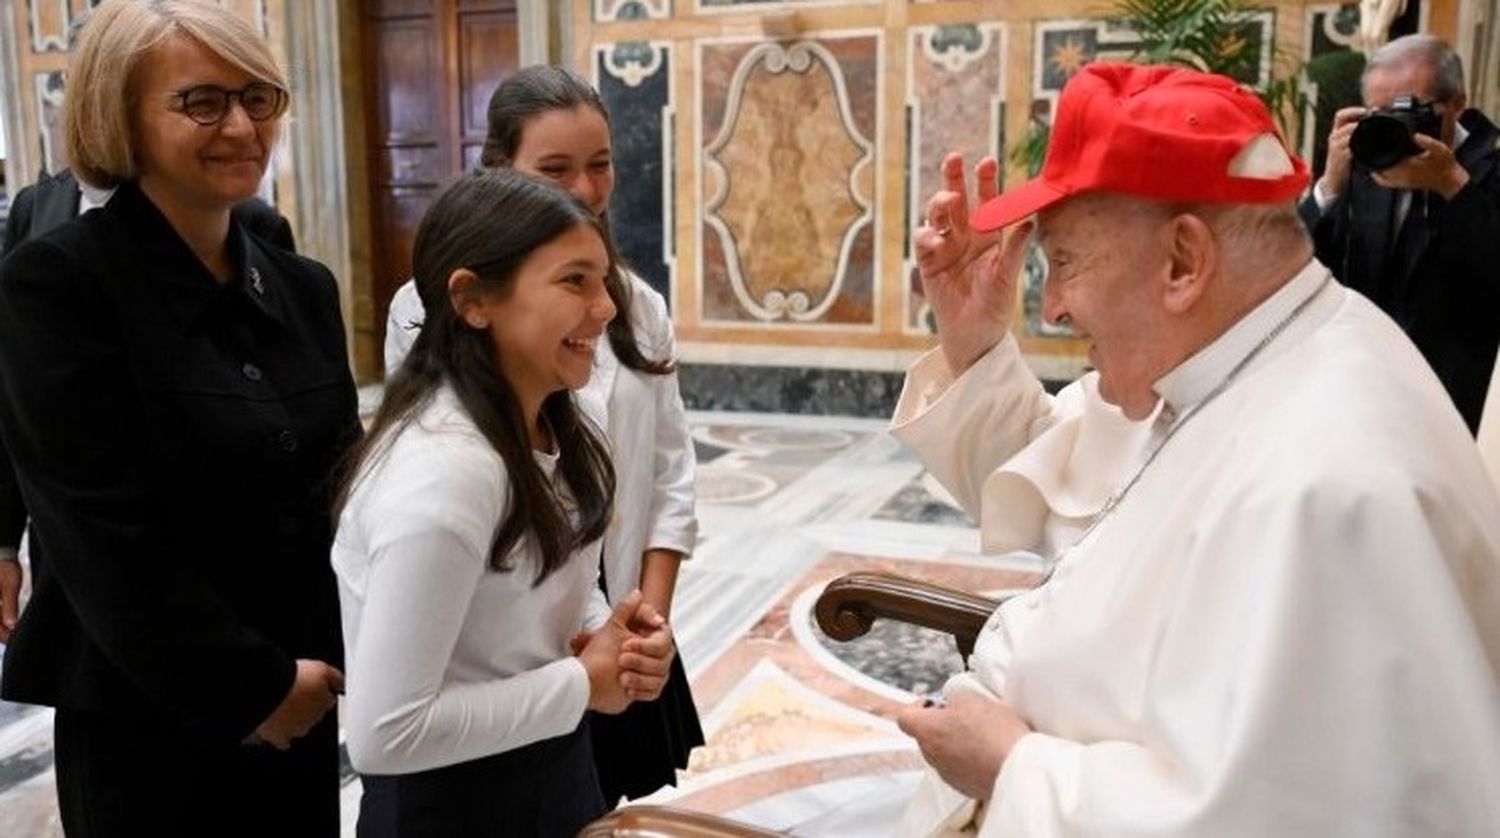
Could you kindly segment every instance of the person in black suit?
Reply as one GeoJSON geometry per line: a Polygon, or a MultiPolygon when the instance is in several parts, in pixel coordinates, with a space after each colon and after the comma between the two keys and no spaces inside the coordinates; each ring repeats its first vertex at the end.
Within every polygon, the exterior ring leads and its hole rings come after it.
{"type": "MultiPolygon", "coordinates": [[[[87,196],[76,178],[66,168],[55,175],[46,176],[19,191],[10,207],[0,258],[27,239],[39,236],[66,223],[85,211],[106,204],[110,193],[91,189],[87,196]]],[[[7,643],[18,618],[20,605],[19,598],[24,576],[19,559],[19,549],[27,521],[27,512],[4,441],[0,437],[0,643],[7,643]]],[[[245,230],[270,245],[295,253],[295,241],[289,221],[273,208],[256,197],[235,206],[232,214],[245,230]]]]}
{"type": "Polygon", "coordinates": [[[181,835],[332,836],[339,834],[336,694],[342,687],[339,600],[328,559],[333,471],[360,433],[336,287],[327,268],[264,242],[231,213],[260,183],[288,101],[283,74],[263,40],[233,14],[209,2],[107,0],[93,12],[71,57],[63,126],[71,169],[81,181],[115,191],[105,206],[22,244],[0,263],[0,423],[31,518],[31,548],[41,570],[7,649],[0,696],[54,707],[55,768],[63,828],[69,836],[181,835]]]}
{"type": "Polygon", "coordinates": [[[1347,286],[1365,294],[1403,327],[1443,384],[1472,432],[1477,431],[1500,340],[1500,183],[1500,129],[1479,111],[1466,108],[1461,61],[1446,44],[1432,35],[1418,34],[1395,39],[1372,55],[1361,79],[1365,107],[1342,108],[1334,117],[1326,169],[1299,209],[1315,243],[1317,256],[1347,286]],[[1349,140],[1361,118],[1373,108],[1388,108],[1402,95],[1433,105],[1441,119],[1440,137],[1414,136],[1422,152],[1378,173],[1354,165],[1349,140]]]}

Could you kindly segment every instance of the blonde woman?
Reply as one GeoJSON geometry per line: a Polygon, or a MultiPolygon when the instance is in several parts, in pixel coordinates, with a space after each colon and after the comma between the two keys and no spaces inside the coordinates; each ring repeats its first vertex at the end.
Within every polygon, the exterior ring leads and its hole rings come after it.
{"type": "Polygon", "coordinates": [[[93,14],[71,59],[64,119],[70,169],[86,184],[113,192],[106,205],[19,247],[0,264],[0,421],[32,519],[32,548],[44,570],[7,650],[2,691],[6,699],[54,706],[57,786],[64,830],[69,836],[164,835],[337,836],[339,827],[335,701],[342,684],[337,592],[326,558],[331,541],[330,470],[358,435],[355,395],[347,364],[335,283],[324,267],[263,243],[231,217],[231,208],[257,191],[288,102],[285,78],[264,41],[233,15],[208,2],[106,0],[93,14]]]}

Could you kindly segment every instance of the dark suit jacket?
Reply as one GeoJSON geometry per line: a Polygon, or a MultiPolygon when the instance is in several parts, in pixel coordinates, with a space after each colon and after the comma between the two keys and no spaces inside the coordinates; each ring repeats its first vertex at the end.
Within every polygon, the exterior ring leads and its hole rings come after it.
{"type": "Polygon", "coordinates": [[[276,707],[290,687],[299,656],[342,665],[338,601],[331,568],[330,475],[359,431],[335,282],[324,266],[268,245],[233,222],[229,245],[240,275],[228,285],[218,284],[150,201],[132,184],[124,184],[105,207],[25,243],[0,262],[0,420],[31,515],[33,553],[43,568],[7,651],[0,691],[7,698],[168,725],[231,749],[276,707]]]}
{"type": "MultiPolygon", "coordinates": [[[[69,171],[63,170],[56,175],[43,177],[37,182],[20,190],[12,202],[0,258],[28,239],[42,235],[76,218],[80,204],[81,189],[77,180],[69,171]]],[[[26,526],[27,512],[4,441],[0,438],[0,547],[18,548],[26,526]]],[[[295,242],[289,222],[272,207],[253,197],[234,208],[234,215],[243,227],[270,245],[295,253],[295,242]]]]}
{"type": "Polygon", "coordinates": [[[1346,192],[1322,213],[1310,195],[1301,205],[1302,216],[1313,237],[1318,257],[1341,282],[1369,297],[1404,328],[1442,382],[1472,432],[1477,430],[1500,339],[1500,190],[1500,129],[1476,110],[1468,110],[1460,118],[1470,135],[1455,154],[1471,180],[1450,202],[1431,192],[1414,193],[1404,226],[1397,230],[1394,222],[1397,193],[1377,185],[1366,172],[1356,171],[1346,192]]]}

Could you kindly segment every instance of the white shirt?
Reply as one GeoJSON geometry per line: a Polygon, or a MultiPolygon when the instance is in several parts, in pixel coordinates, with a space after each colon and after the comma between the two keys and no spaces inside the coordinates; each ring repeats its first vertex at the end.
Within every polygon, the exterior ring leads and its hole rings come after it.
{"type": "MultiPolygon", "coordinates": [[[[446,385],[361,474],[340,517],[331,559],[339,585],[346,651],[347,675],[344,719],[351,762],[359,772],[374,774],[410,773],[472,760],[571,732],[580,722],[589,697],[588,676],[567,645],[580,630],[602,624],[609,614],[598,589],[597,544],[587,546],[535,587],[536,556],[525,540],[509,556],[513,571],[489,570],[489,549],[508,503],[509,487],[503,463],[446,385]]],[[[556,458],[538,454],[537,463],[550,475],[556,458]]]]}
{"type": "MultiPolygon", "coordinates": [[[[581,409],[606,433],[617,478],[614,514],[604,544],[606,584],[611,601],[617,602],[640,584],[642,554],[649,549],[671,550],[690,558],[697,539],[694,485],[696,458],[676,373],[656,376],[623,367],[606,339],[598,343],[594,370],[587,385],[575,394],[581,409]]],[[[675,343],[670,315],[663,297],[632,272],[627,272],[632,294],[629,316],[641,351],[648,359],[667,360],[675,357],[675,343]]],[[[410,349],[426,315],[412,280],[399,287],[390,304],[384,350],[387,372],[397,369],[410,349]]]]}
{"type": "MultiPolygon", "coordinates": [[[[1310,303],[1199,415],[1181,425],[1124,500],[1081,540],[1065,547],[1049,582],[999,607],[977,642],[970,669],[948,688],[977,690],[1008,701],[1036,731],[1020,739],[1001,768],[980,835],[1373,836],[1500,834],[1500,583],[1500,503],[1444,390],[1399,327],[1359,295],[1327,281],[1327,269],[1312,264],[1218,340],[1157,382],[1163,412],[1179,422],[1304,299],[1310,303]]],[[[1085,434],[1046,441],[1097,407],[1092,373],[1053,400],[1042,392],[1009,339],[955,380],[936,353],[913,367],[893,430],[978,517],[988,537],[1009,509],[988,503],[997,474],[1013,473],[1032,445],[1051,445],[1050,470],[1040,457],[1030,461],[1032,479],[1010,478],[1009,496],[1043,506],[1029,533],[1039,541],[1060,500],[1076,501],[1070,516],[1102,502],[1134,475],[1150,446],[1160,442],[1156,421],[1104,428],[1114,443],[1102,446],[1085,434]]],[[[962,797],[929,784],[908,816],[902,835],[938,828],[962,797]]]]}

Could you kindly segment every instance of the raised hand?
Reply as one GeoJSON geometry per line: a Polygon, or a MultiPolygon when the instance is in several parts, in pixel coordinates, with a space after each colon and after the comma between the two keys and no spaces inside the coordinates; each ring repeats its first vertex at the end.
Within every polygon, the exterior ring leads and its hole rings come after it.
{"type": "MultiPolygon", "coordinates": [[[[1024,260],[1026,242],[1032,227],[1030,222],[1020,225],[1002,240],[999,233],[976,233],[970,228],[968,193],[962,156],[950,153],[942,163],[943,188],[928,201],[925,223],[914,231],[913,238],[924,292],[936,319],[940,343],[953,373],[963,372],[1004,337],[1015,310],[1017,277],[1024,260]]],[[[995,183],[999,163],[987,156],[975,168],[978,201],[982,203],[998,195],[995,183]]]]}

